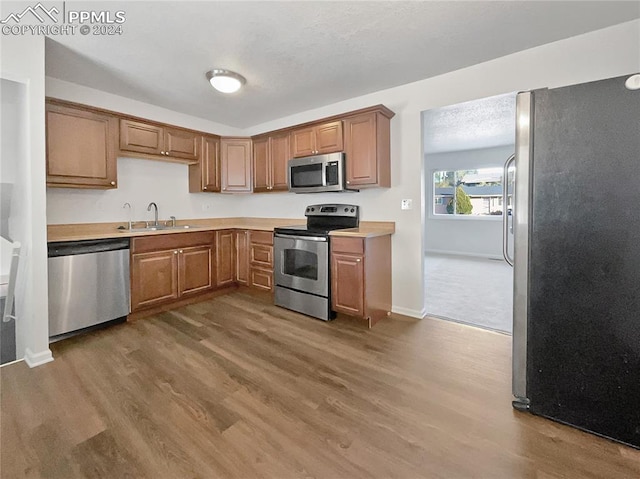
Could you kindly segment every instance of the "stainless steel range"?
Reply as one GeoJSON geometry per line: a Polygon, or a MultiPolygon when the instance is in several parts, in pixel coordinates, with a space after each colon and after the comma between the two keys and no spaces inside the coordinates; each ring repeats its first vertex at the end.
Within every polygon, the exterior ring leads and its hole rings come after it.
{"type": "Polygon", "coordinates": [[[359,227],[359,207],[355,205],[337,204],[309,205],[304,212],[307,219],[306,225],[275,228],[274,243],[275,304],[323,320],[332,320],[330,290],[330,245],[329,232],[333,230],[359,227]]]}

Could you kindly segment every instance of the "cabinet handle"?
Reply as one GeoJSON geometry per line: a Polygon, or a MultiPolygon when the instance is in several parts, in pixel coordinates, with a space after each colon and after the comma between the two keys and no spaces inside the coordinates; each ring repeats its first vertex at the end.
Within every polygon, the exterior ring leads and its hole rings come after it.
{"type": "Polygon", "coordinates": [[[116,182],[115,181],[111,181],[110,184],[110,185],[115,186],[116,184],[116,182]]]}

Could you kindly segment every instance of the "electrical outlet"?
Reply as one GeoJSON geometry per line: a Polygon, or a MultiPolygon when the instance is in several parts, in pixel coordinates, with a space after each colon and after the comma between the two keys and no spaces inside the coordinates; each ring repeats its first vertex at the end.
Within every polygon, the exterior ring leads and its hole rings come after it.
{"type": "Polygon", "coordinates": [[[412,199],[402,199],[401,202],[401,209],[404,210],[411,210],[412,208],[412,199]]]}
{"type": "Polygon", "coordinates": [[[210,203],[205,203],[203,204],[202,205],[202,211],[210,211],[212,208],[212,204],[210,203]]]}

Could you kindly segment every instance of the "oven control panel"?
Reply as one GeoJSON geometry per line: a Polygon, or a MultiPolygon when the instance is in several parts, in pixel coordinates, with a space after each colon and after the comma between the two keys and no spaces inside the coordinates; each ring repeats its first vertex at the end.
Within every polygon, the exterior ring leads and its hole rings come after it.
{"type": "Polygon", "coordinates": [[[359,205],[337,204],[321,204],[319,205],[311,205],[305,208],[305,216],[322,216],[353,217],[359,217],[359,205]]]}

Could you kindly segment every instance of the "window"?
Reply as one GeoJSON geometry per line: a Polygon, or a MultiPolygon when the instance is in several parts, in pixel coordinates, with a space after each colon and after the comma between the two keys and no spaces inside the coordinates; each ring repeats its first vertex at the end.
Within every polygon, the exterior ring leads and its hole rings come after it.
{"type": "MultiPolygon", "coordinates": [[[[503,169],[498,167],[465,170],[439,171],[433,172],[433,214],[474,217],[502,215],[503,210],[502,199],[503,189],[502,185],[503,169]]],[[[509,195],[509,209],[511,209],[511,195],[509,195]]]]}

